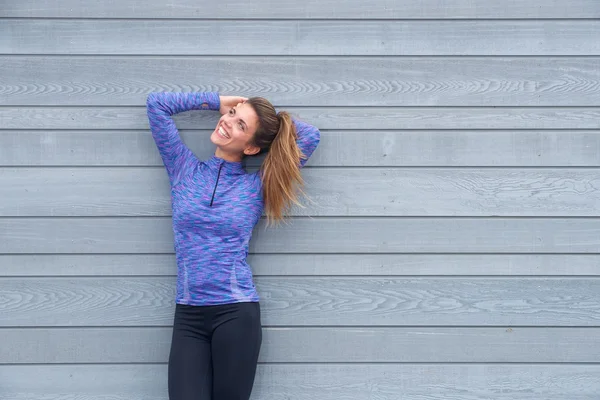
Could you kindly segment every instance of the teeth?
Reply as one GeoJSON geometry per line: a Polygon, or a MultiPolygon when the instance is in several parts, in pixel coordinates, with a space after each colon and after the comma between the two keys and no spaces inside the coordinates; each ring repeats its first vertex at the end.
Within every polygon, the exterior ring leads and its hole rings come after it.
{"type": "Polygon", "coordinates": [[[218,131],[220,135],[224,138],[229,139],[230,137],[220,125],[218,131]]]}

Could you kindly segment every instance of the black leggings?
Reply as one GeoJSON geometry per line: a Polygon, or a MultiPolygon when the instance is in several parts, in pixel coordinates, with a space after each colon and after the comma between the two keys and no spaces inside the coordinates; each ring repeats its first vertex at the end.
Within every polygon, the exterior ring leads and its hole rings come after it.
{"type": "Polygon", "coordinates": [[[248,400],[253,387],[257,362],[262,340],[262,331],[260,317],[260,308],[258,303],[238,303],[218,306],[196,306],[176,305],[168,372],[168,388],[170,400],[248,400]]]}

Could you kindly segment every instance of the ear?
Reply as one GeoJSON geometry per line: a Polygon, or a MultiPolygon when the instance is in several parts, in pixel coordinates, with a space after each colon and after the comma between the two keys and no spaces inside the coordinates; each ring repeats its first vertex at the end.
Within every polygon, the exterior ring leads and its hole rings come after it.
{"type": "Polygon", "coordinates": [[[257,146],[253,145],[249,145],[244,149],[244,153],[246,156],[250,156],[258,154],[260,152],[260,148],[257,146]]]}

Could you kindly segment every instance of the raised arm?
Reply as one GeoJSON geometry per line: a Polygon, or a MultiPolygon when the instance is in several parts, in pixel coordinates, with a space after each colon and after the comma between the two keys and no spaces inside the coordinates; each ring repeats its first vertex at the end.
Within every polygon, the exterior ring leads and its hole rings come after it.
{"type": "Polygon", "coordinates": [[[215,92],[181,93],[171,92],[153,92],[148,95],[146,105],[151,132],[167,171],[172,186],[176,185],[182,178],[192,172],[199,162],[197,158],[193,153],[183,142],[173,120],[172,116],[178,113],[193,110],[211,110],[218,111],[220,106],[219,94],[215,92]]]}
{"type": "Polygon", "coordinates": [[[314,151],[317,147],[320,141],[320,131],[316,127],[295,118],[293,120],[297,133],[297,137],[296,142],[299,148],[305,157],[304,159],[301,159],[301,167],[303,167],[306,163],[314,151]]]}

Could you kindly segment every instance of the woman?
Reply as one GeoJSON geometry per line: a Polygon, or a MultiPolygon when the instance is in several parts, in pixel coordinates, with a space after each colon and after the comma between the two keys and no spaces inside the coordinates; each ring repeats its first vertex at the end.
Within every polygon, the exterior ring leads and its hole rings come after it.
{"type": "Polygon", "coordinates": [[[293,119],[285,112],[277,113],[271,104],[263,98],[221,97],[216,93],[151,93],[147,100],[147,110],[151,131],[166,169],[170,181],[176,257],[178,270],[176,304],[168,373],[169,400],[249,400],[253,384],[262,337],[259,302],[250,267],[246,261],[252,231],[264,211],[269,222],[279,222],[292,204],[297,202],[296,191],[303,183],[300,170],[319,143],[320,131],[312,126],[293,119]],[[201,161],[184,145],[171,115],[189,110],[219,110],[222,115],[210,137],[217,149],[208,161],[201,161]],[[248,174],[242,168],[242,158],[268,152],[258,173],[248,174]]]}

